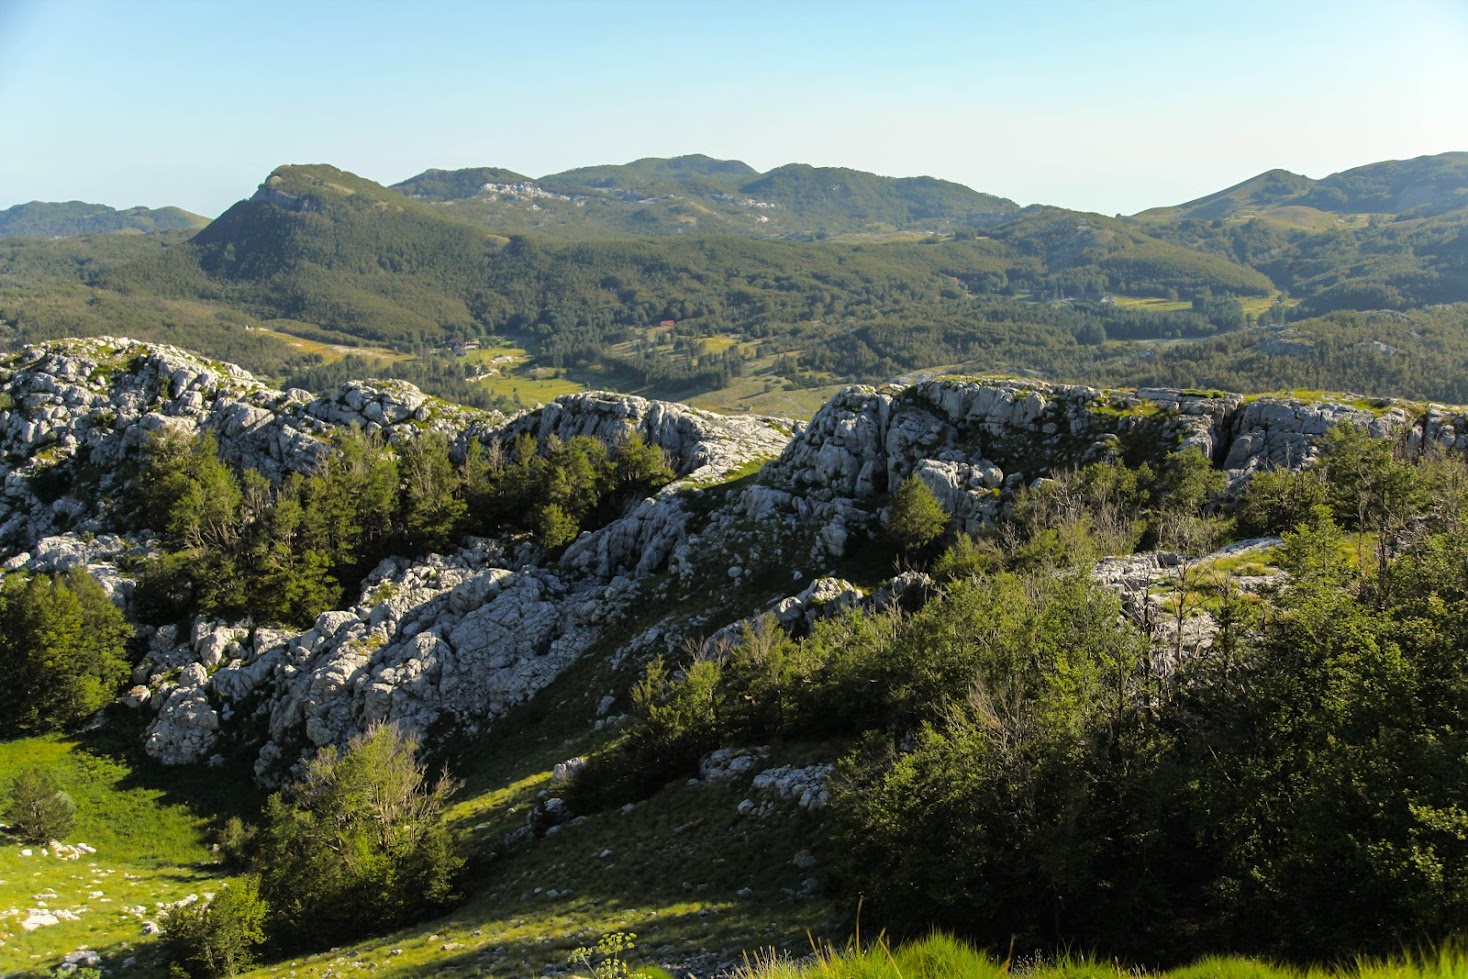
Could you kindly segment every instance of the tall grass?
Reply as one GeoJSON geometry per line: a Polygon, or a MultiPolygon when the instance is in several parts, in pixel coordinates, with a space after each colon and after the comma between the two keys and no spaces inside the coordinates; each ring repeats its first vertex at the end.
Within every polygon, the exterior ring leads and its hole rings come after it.
{"type": "Polygon", "coordinates": [[[797,961],[771,954],[755,956],[736,973],[736,979],[999,979],[1012,975],[1033,979],[1129,979],[1150,974],[1160,979],[1468,979],[1468,951],[1454,947],[1428,956],[1405,955],[1400,959],[1385,961],[1360,960],[1348,965],[1303,970],[1240,957],[1208,957],[1188,966],[1153,974],[1089,957],[1066,955],[1053,961],[1036,963],[1000,961],[948,935],[938,934],[894,948],[884,935],[868,945],[855,941],[841,951],[829,945],[817,947],[810,957],[797,961]]]}

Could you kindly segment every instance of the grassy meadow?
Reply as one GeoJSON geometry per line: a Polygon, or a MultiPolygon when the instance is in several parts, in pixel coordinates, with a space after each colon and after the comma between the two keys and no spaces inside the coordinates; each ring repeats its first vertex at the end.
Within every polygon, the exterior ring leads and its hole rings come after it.
{"type": "Polygon", "coordinates": [[[0,742],[0,785],[7,785],[23,769],[34,765],[49,770],[77,805],[76,826],[62,843],[87,845],[96,851],[75,856],[0,836],[0,975],[32,975],[59,962],[65,954],[89,947],[114,965],[133,955],[143,967],[156,958],[156,944],[144,932],[144,923],[157,920],[160,904],[215,891],[225,880],[209,845],[212,823],[221,813],[204,811],[208,801],[243,803],[238,786],[228,786],[214,772],[154,773],[106,743],[85,735],[78,737],[46,736],[0,742]],[[61,921],[27,931],[23,925],[33,911],[49,912],[61,921]]]}

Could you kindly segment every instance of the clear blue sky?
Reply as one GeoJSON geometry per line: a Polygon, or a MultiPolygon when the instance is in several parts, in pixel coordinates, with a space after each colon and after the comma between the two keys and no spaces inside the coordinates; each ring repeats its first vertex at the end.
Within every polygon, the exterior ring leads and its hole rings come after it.
{"type": "Polygon", "coordinates": [[[747,0],[737,4],[587,0],[384,3],[368,2],[0,0],[0,207],[33,199],[178,206],[212,216],[246,195],[281,162],[328,162],[387,184],[433,167],[496,165],[537,176],[576,166],[695,152],[742,160],[761,170],[789,162],[848,166],[896,176],[931,174],[1015,199],[1115,213],[1194,198],[1276,166],[1318,177],[1363,163],[1468,148],[1468,0],[1028,0],[884,3],[747,0]]]}

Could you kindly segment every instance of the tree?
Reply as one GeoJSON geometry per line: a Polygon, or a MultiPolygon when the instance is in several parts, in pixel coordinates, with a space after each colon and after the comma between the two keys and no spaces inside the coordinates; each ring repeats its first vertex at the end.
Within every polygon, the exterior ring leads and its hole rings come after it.
{"type": "Polygon", "coordinates": [[[162,921],[161,932],[163,941],[170,946],[174,955],[192,975],[209,977],[232,976],[253,964],[253,948],[264,941],[263,925],[269,909],[260,896],[258,881],[250,876],[223,888],[209,903],[199,902],[172,909],[162,921]]]}
{"type": "Polygon", "coordinates": [[[886,530],[891,540],[900,548],[906,551],[919,550],[938,538],[943,533],[948,521],[948,516],[930,489],[917,475],[913,474],[904,479],[893,496],[886,530]]]}
{"type": "Polygon", "coordinates": [[[135,485],[134,495],[137,520],[166,533],[175,543],[192,548],[220,548],[236,542],[242,529],[243,493],[239,479],[219,458],[217,441],[211,432],[195,437],[170,430],[155,438],[149,447],[146,461],[135,485]]]}
{"type": "Polygon", "coordinates": [[[261,891],[270,907],[271,931],[289,942],[323,944],[398,925],[433,912],[454,900],[453,881],[464,860],[454,852],[444,816],[455,783],[443,775],[432,782],[416,759],[418,741],[387,725],[377,725],[349,741],[344,749],[325,748],[308,765],[302,781],[269,799],[260,855],[261,891]]]}
{"type": "Polygon", "coordinates": [[[131,632],[121,612],[108,600],[98,583],[79,567],[63,577],[40,575],[29,577],[11,576],[0,585],[0,728],[11,733],[35,733],[54,730],[87,717],[106,705],[129,672],[124,653],[131,632]]]}
{"type": "Polygon", "coordinates": [[[39,767],[29,767],[21,771],[12,783],[4,816],[12,831],[28,842],[41,843],[62,838],[73,829],[76,808],[75,803],[59,786],[53,774],[39,767]]]}
{"type": "Polygon", "coordinates": [[[542,546],[549,551],[556,551],[575,540],[579,532],[577,520],[558,503],[552,502],[539,509],[537,517],[536,528],[542,546]]]}
{"type": "Polygon", "coordinates": [[[404,532],[410,547],[415,550],[436,550],[448,547],[467,512],[466,502],[459,494],[459,479],[450,459],[448,438],[441,433],[425,433],[402,449],[401,468],[404,488],[404,532]]]}

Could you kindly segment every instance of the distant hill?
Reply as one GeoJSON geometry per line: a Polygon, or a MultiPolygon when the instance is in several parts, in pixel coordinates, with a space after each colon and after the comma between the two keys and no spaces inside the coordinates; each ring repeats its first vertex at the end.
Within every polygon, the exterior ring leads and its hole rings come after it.
{"type": "Polygon", "coordinates": [[[1365,165],[1317,180],[1281,170],[1272,170],[1214,194],[1175,207],[1155,208],[1138,214],[1133,226],[1194,252],[1209,252],[1264,273],[1280,289],[1301,300],[1302,310],[1316,314],[1348,309],[1406,309],[1427,304],[1468,300],[1468,153],[1457,152],[1365,165]]]}
{"type": "Polygon", "coordinates": [[[1430,216],[1468,206],[1468,152],[1455,152],[1400,161],[1386,161],[1358,167],[1317,180],[1281,169],[1271,170],[1219,192],[1177,206],[1154,208],[1137,214],[1137,218],[1169,220],[1196,218],[1209,220],[1260,217],[1287,209],[1308,208],[1332,214],[1374,214],[1430,216]]]}
{"type": "Polygon", "coordinates": [[[392,185],[391,189],[411,198],[433,202],[446,202],[470,199],[483,192],[491,185],[520,183],[532,179],[513,171],[492,167],[479,167],[451,171],[432,169],[400,183],[392,185]]]}
{"type": "Polygon", "coordinates": [[[447,171],[432,170],[395,185],[392,189],[503,233],[532,232],[559,237],[589,239],[632,235],[727,234],[761,238],[810,238],[836,235],[904,232],[941,233],[990,227],[1019,210],[1014,202],[932,177],[890,178],[855,170],[791,164],[762,174],[742,162],[696,155],[641,159],[626,164],[583,167],[535,179],[493,168],[447,171]]]}
{"type": "MultiPolygon", "coordinates": [[[[972,314],[973,296],[997,294],[1100,298],[1107,291],[1159,297],[1200,294],[1268,296],[1274,287],[1266,275],[1223,257],[1177,246],[1115,219],[1042,207],[1014,213],[982,241],[972,234],[885,241],[770,241],[739,235],[699,233],[690,241],[652,233],[578,242],[547,235],[490,235],[469,208],[425,199],[447,187],[485,184],[486,172],[423,175],[401,185],[427,191],[416,199],[332,166],[280,166],[249,199],[234,205],[184,247],[105,273],[99,281],[129,292],[160,290],[177,298],[222,294],[258,316],[308,322],[360,340],[398,345],[504,332],[533,336],[539,349],[583,360],[627,331],[673,320],[706,336],[725,331],[752,337],[900,312],[946,323],[972,314]]],[[[932,178],[892,179],[849,170],[785,167],[741,185],[773,199],[776,208],[828,226],[927,221],[962,225],[1007,202],[932,178]]],[[[576,180],[645,193],[651,185],[747,176],[743,165],[697,157],[580,171],[576,180]]]]}
{"type": "Polygon", "coordinates": [[[141,233],[180,229],[198,229],[208,224],[209,219],[172,206],[155,209],[136,207],[118,210],[105,205],[77,201],[63,202],[46,202],[35,201],[0,210],[0,237],[67,237],[91,234],[130,232],[141,233]]]}

